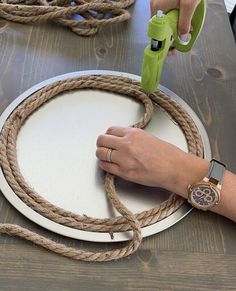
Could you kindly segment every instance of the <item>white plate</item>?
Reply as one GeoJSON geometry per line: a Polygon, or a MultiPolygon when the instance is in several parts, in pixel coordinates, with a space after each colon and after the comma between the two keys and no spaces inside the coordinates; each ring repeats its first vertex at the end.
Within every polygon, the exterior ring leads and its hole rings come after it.
{"type": "MultiPolygon", "coordinates": [[[[61,94],[45,104],[30,116],[20,130],[17,141],[17,151],[19,167],[27,182],[42,196],[53,204],[73,212],[98,218],[113,217],[119,214],[110,205],[105,194],[103,184],[103,172],[99,169],[95,155],[97,135],[105,132],[110,125],[127,126],[137,121],[143,112],[143,106],[134,100],[114,93],[95,90],[78,90],[61,94]]],[[[105,233],[82,231],[58,224],[40,215],[22,202],[9,186],[1,170],[0,173],[0,187],[4,195],[17,210],[34,222],[52,231],[65,236],[90,241],[108,242],[123,241],[131,238],[131,231],[115,233],[112,241],[109,234],[105,233]]],[[[168,198],[170,193],[166,191],[134,184],[118,179],[117,190],[122,201],[132,212],[138,212],[152,208],[168,198]]],[[[163,139],[170,142],[187,151],[187,145],[185,137],[179,127],[162,108],[155,106],[154,115],[146,130],[163,139]]],[[[84,75],[99,74],[124,76],[137,80],[141,79],[137,76],[120,72],[106,71],[84,71],[71,73],[53,78],[36,85],[19,96],[3,113],[0,119],[0,130],[13,110],[25,99],[40,88],[56,81],[84,75]]],[[[149,236],[170,227],[182,218],[192,209],[186,202],[180,209],[161,221],[142,229],[143,236],[149,236]]],[[[210,159],[211,152],[208,138],[203,126],[196,115],[187,104],[172,92],[161,86],[160,89],[183,106],[191,116],[198,128],[203,140],[205,158],[210,159]]]]}

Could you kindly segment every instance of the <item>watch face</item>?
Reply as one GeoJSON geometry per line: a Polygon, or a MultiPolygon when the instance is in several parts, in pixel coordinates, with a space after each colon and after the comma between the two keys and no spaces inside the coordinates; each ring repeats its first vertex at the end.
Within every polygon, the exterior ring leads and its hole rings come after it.
{"type": "Polygon", "coordinates": [[[194,186],[193,186],[191,190],[189,199],[192,205],[200,209],[204,209],[206,210],[212,207],[219,202],[219,194],[218,190],[208,184],[198,184],[194,186]]]}

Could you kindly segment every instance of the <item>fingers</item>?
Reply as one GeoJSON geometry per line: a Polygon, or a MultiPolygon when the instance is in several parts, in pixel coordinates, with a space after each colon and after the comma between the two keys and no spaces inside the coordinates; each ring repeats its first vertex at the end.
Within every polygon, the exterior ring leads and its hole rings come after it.
{"type": "Polygon", "coordinates": [[[150,6],[151,14],[152,16],[156,14],[157,10],[161,10],[165,13],[173,9],[179,9],[180,11],[179,17],[178,32],[180,36],[180,37],[184,42],[188,41],[188,34],[190,30],[191,26],[191,20],[195,10],[199,3],[199,0],[174,0],[170,1],[162,0],[151,0],[150,2],[150,6]]]}
{"type": "Polygon", "coordinates": [[[176,54],[176,49],[171,49],[170,51],[169,49],[168,56],[176,56],[177,52],[176,54]]]}
{"type": "Polygon", "coordinates": [[[126,127],[115,126],[108,128],[108,130],[106,132],[106,134],[113,135],[119,137],[121,137],[125,136],[125,135],[129,130],[130,129],[126,127]]]}
{"type": "Polygon", "coordinates": [[[180,10],[179,19],[178,30],[181,40],[186,41],[184,42],[188,41],[188,34],[190,30],[191,26],[191,20],[195,10],[198,5],[199,1],[200,0],[183,0],[181,1],[180,2],[180,10]]]}
{"type": "Polygon", "coordinates": [[[120,168],[117,164],[113,163],[111,163],[104,161],[99,161],[99,166],[105,171],[114,175],[122,177],[121,173],[120,168]]]}
{"type": "Polygon", "coordinates": [[[97,147],[103,147],[115,149],[118,149],[121,142],[121,138],[125,136],[131,129],[132,128],[115,126],[114,127],[110,127],[105,134],[100,135],[97,140],[97,147]]]}
{"type": "Polygon", "coordinates": [[[117,149],[119,147],[120,141],[120,137],[119,137],[112,135],[107,134],[103,134],[99,136],[97,140],[97,147],[102,147],[106,148],[117,149]]]}
{"type": "Polygon", "coordinates": [[[118,157],[118,151],[116,151],[122,147],[122,139],[126,134],[128,132],[133,129],[123,127],[113,126],[115,127],[110,127],[105,134],[100,135],[97,140],[97,146],[96,155],[99,160],[103,162],[106,162],[118,164],[119,159],[118,161],[117,155],[118,157]]]}
{"type": "Polygon", "coordinates": [[[96,151],[96,155],[99,160],[106,162],[114,163],[118,164],[118,160],[117,157],[118,153],[117,150],[113,150],[109,152],[109,148],[103,147],[98,147],[96,151]]]}

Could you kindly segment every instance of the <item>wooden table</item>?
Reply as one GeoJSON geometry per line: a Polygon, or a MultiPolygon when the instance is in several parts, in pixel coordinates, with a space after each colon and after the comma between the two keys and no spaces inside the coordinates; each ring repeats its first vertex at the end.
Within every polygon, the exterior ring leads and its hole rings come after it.
{"type": "MultiPolygon", "coordinates": [[[[0,235],[0,290],[144,290],[236,290],[236,228],[234,223],[213,213],[194,210],[184,219],[174,226],[163,232],[145,239],[140,248],[134,255],[115,262],[103,263],[88,263],[74,261],[49,252],[21,239],[0,235]]],[[[148,41],[146,34],[146,24],[149,17],[148,1],[137,0],[135,5],[129,9],[133,18],[125,23],[103,28],[97,36],[89,38],[79,37],[66,28],[52,24],[34,25],[27,25],[12,23],[0,19],[0,108],[1,112],[21,93],[33,85],[54,76],[74,71],[93,69],[105,69],[128,72],[139,75],[143,51],[148,41]]],[[[204,29],[196,45],[192,51],[167,60],[164,67],[162,84],[180,96],[190,105],[200,118],[205,126],[210,139],[213,155],[225,162],[230,170],[236,172],[235,144],[236,136],[236,48],[223,1],[210,0],[204,29]]],[[[72,246],[90,249],[109,249],[112,245],[90,243],[67,239],[43,229],[31,222],[13,208],[1,194],[0,201],[0,222],[15,223],[72,246]]]]}

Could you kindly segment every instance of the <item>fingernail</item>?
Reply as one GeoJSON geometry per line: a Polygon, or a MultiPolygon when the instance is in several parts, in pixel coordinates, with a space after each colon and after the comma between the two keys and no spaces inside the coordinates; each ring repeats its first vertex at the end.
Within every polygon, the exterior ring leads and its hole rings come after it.
{"type": "Polygon", "coordinates": [[[180,37],[181,40],[185,42],[189,41],[188,40],[188,36],[189,38],[188,33],[185,34],[182,34],[180,37]]]}

